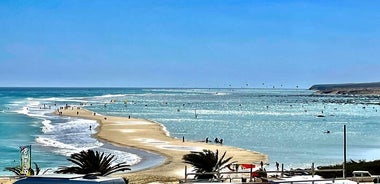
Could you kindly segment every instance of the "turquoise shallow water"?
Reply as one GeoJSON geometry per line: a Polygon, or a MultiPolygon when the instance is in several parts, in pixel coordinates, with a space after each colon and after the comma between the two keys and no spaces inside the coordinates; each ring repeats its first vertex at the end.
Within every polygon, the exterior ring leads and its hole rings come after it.
{"type": "MultiPolygon", "coordinates": [[[[309,167],[313,161],[317,165],[334,164],[342,162],[343,156],[343,125],[347,125],[348,149],[348,159],[364,159],[369,160],[378,159],[380,151],[380,139],[378,135],[380,115],[378,97],[330,96],[313,95],[313,91],[305,90],[263,89],[178,89],[86,88],[0,88],[0,132],[1,155],[0,165],[4,167],[18,163],[18,146],[32,143],[33,155],[33,160],[46,168],[55,168],[61,165],[67,165],[66,156],[83,148],[96,148],[101,149],[102,144],[91,137],[94,132],[88,130],[89,125],[96,126],[94,121],[57,117],[49,114],[54,108],[68,104],[78,105],[83,104],[89,109],[102,114],[139,117],[156,121],[163,124],[167,129],[171,136],[193,140],[223,138],[225,144],[261,152],[269,156],[269,167],[273,166],[276,161],[284,163],[286,168],[309,167]],[[322,114],[326,117],[316,117],[322,114]],[[332,133],[326,134],[327,129],[332,133]]],[[[106,150],[121,156],[119,160],[135,163],[140,159],[137,155],[120,153],[113,150],[106,150]]]]}

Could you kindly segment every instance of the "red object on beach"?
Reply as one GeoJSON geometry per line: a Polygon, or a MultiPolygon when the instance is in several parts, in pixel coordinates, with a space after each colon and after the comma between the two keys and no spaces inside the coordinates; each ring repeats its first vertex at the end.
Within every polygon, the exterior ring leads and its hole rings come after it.
{"type": "Polygon", "coordinates": [[[259,173],[255,171],[256,172],[252,172],[252,175],[251,173],[252,177],[259,177],[259,173]]]}
{"type": "Polygon", "coordinates": [[[244,170],[245,169],[255,168],[255,165],[253,164],[241,164],[241,166],[244,170]]]}

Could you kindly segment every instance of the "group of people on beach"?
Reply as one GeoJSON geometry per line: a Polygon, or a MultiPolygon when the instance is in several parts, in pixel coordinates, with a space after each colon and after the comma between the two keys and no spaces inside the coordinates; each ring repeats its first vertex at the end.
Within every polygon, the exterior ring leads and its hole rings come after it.
{"type": "MultiPolygon", "coordinates": [[[[223,144],[223,140],[224,141],[222,138],[217,138],[217,136],[214,140],[215,143],[223,144]]],[[[206,143],[213,142],[211,141],[210,141],[208,137],[206,137],[204,142],[206,143]]]]}

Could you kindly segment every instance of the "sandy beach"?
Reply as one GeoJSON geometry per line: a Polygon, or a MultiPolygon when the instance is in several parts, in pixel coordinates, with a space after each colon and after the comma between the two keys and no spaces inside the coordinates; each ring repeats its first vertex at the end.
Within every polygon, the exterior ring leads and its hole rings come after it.
{"type": "Polygon", "coordinates": [[[267,156],[261,153],[238,148],[219,144],[190,141],[185,139],[185,141],[168,136],[163,126],[155,122],[143,119],[137,119],[130,117],[103,116],[91,111],[75,107],[73,108],[61,109],[59,115],[68,116],[97,120],[100,124],[98,132],[96,135],[100,140],[106,141],[116,146],[136,148],[137,149],[144,150],[162,155],[165,159],[160,163],[146,169],[124,173],[122,175],[130,180],[130,183],[142,183],[159,182],[164,183],[171,182],[178,183],[179,179],[183,179],[185,176],[185,165],[182,161],[183,155],[187,154],[191,151],[200,151],[204,149],[208,149],[214,151],[219,150],[220,154],[226,151],[228,157],[232,156],[234,161],[241,163],[256,163],[262,161],[267,162],[267,156]]]}
{"type": "Polygon", "coordinates": [[[17,179],[16,179],[13,177],[1,177],[0,180],[0,184],[10,184],[14,183],[17,179]]]}

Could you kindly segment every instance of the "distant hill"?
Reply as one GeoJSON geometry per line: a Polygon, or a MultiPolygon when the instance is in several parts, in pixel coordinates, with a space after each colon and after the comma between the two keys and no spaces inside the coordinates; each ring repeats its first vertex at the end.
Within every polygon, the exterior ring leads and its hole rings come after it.
{"type": "Polygon", "coordinates": [[[308,89],[312,90],[316,90],[318,92],[316,93],[325,94],[342,94],[363,95],[380,95],[380,82],[375,82],[371,83],[356,83],[336,84],[320,84],[314,85],[308,89]]]}

